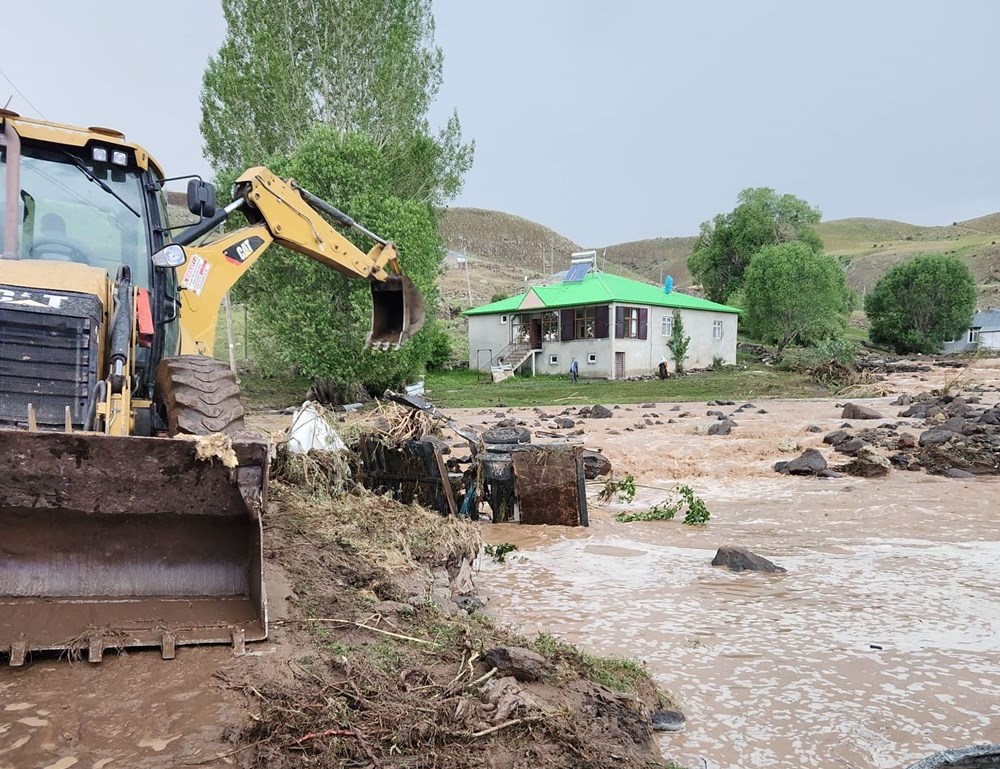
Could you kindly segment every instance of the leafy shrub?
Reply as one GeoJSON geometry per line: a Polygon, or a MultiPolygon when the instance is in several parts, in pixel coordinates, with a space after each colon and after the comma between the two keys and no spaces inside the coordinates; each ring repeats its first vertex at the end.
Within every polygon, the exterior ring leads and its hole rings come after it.
{"type": "Polygon", "coordinates": [[[684,484],[676,486],[672,492],[680,498],[668,498],[652,506],[649,510],[631,513],[622,512],[616,515],[615,521],[625,523],[641,521],[668,520],[673,519],[682,507],[686,509],[683,523],[687,525],[704,525],[710,520],[710,514],[703,500],[696,495],[690,486],[684,484]]]}
{"type": "Polygon", "coordinates": [[[610,479],[606,481],[604,486],[598,496],[601,501],[608,502],[617,497],[620,501],[631,502],[634,498],[636,493],[635,480],[631,474],[627,474],[624,479],[617,481],[610,479]]]}
{"type": "Polygon", "coordinates": [[[834,362],[846,367],[853,368],[859,348],[859,343],[849,339],[828,339],[819,342],[809,347],[787,350],[779,364],[779,368],[783,370],[804,372],[827,363],[834,362]]]}

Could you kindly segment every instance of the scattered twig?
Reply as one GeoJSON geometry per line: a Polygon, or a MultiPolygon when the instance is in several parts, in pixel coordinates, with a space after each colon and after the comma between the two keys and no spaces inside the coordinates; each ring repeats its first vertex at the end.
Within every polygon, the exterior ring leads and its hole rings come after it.
{"type": "Polygon", "coordinates": [[[533,717],[519,718],[506,721],[500,724],[472,734],[472,738],[480,738],[499,731],[509,727],[524,723],[529,723],[543,720],[544,716],[535,716],[533,717]]]}
{"type": "Polygon", "coordinates": [[[216,762],[236,755],[242,752],[260,745],[268,740],[262,739],[234,749],[228,752],[196,761],[189,761],[181,762],[185,766],[198,766],[216,762]]]}
{"type": "Polygon", "coordinates": [[[331,618],[307,618],[305,622],[311,622],[329,624],[339,624],[350,625],[367,630],[403,640],[431,646],[439,646],[436,642],[384,630],[361,623],[353,621],[331,618]]]}
{"type": "Polygon", "coordinates": [[[303,736],[281,746],[287,749],[303,743],[307,741],[333,736],[344,737],[349,737],[360,740],[360,736],[355,731],[351,730],[336,728],[332,728],[319,732],[311,732],[303,736]]]}
{"type": "Polygon", "coordinates": [[[479,678],[475,680],[470,682],[465,688],[469,689],[474,687],[482,683],[484,683],[491,678],[497,673],[497,668],[492,668],[490,671],[479,678]]]}

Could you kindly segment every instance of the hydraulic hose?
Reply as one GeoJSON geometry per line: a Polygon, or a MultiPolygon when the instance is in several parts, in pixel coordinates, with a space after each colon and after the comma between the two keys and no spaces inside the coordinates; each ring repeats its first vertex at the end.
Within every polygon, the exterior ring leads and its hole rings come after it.
{"type": "Polygon", "coordinates": [[[121,393],[125,377],[125,371],[132,342],[133,318],[133,287],[130,267],[123,265],[119,269],[115,293],[115,312],[111,330],[110,359],[111,367],[110,378],[113,393],[121,393]]]}

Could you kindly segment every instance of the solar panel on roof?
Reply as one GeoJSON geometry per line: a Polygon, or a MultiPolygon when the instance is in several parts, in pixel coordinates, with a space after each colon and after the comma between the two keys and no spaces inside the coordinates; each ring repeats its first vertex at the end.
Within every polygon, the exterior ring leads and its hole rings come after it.
{"type": "Polygon", "coordinates": [[[584,280],[591,266],[590,264],[575,264],[570,267],[565,276],[563,282],[580,282],[584,280]]]}

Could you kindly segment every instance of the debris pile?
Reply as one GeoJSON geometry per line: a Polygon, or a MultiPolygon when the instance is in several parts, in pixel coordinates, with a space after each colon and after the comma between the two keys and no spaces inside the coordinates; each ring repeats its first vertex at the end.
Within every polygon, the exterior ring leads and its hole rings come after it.
{"type": "MultiPolygon", "coordinates": [[[[310,402],[296,412],[292,431],[279,448],[275,464],[278,475],[292,482],[309,481],[313,496],[343,494],[354,482],[379,494],[387,493],[403,504],[415,503],[442,514],[478,520],[484,502],[493,522],[539,523],[575,526],[588,525],[585,480],[611,474],[610,462],[598,452],[588,451],[569,437],[582,434],[582,428],[566,435],[539,429],[538,434],[559,439],[556,443],[532,443],[532,430],[499,412],[494,412],[494,426],[478,430],[459,424],[420,396],[387,391],[383,400],[348,419],[310,402]]],[[[538,414],[551,422],[551,430],[576,428],[577,420],[546,415],[538,414]]]]}
{"type": "Polygon", "coordinates": [[[275,626],[280,648],[293,651],[283,665],[263,657],[245,666],[239,680],[224,679],[228,687],[244,693],[254,712],[241,728],[228,733],[241,765],[250,767],[431,766],[449,769],[471,766],[547,766],[639,769],[657,764],[652,715],[677,707],[635,662],[596,659],[543,635],[533,642],[496,626],[474,610],[483,603],[476,597],[473,564],[480,547],[477,527],[359,489],[318,503],[307,486],[276,479],[268,518],[269,536],[265,556],[288,577],[287,618],[275,626]]]}

